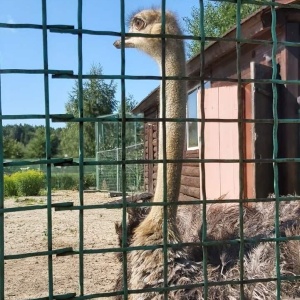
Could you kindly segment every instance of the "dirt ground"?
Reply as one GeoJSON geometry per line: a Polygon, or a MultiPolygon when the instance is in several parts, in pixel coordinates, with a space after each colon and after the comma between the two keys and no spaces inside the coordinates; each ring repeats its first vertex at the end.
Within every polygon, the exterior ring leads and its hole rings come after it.
{"type": "MultiPolygon", "coordinates": [[[[30,299],[48,296],[48,262],[47,255],[29,258],[5,260],[5,300],[30,299]]],[[[33,210],[31,211],[5,213],[5,255],[17,254],[42,251],[47,251],[47,210],[33,210]]],[[[84,211],[84,249],[90,249],[111,248],[117,246],[117,240],[114,228],[114,222],[121,219],[121,209],[93,209],[84,211]]],[[[112,291],[117,273],[120,265],[113,252],[103,254],[84,254],[84,291],[85,295],[112,291]]],[[[53,234],[53,250],[72,246],[75,251],[79,248],[79,211],[56,211],[52,210],[53,234]]],[[[79,293],[79,255],[58,256],[54,255],[53,260],[54,286],[54,294],[79,293]]],[[[17,199],[5,199],[5,208],[10,207],[45,204],[47,199],[44,195],[37,197],[21,197],[17,199]]],[[[53,203],[73,201],[75,206],[79,204],[79,195],[77,191],[58,191],[53,193],[53,203]]],[[[107,194],[95,192],[96,193],[84,193],[84,201],[85,205],[94,204],[108,203],[116,199],[110,198],[107,194]]],[[[111,299],[107,297],[102,299],[111,299]]]]}

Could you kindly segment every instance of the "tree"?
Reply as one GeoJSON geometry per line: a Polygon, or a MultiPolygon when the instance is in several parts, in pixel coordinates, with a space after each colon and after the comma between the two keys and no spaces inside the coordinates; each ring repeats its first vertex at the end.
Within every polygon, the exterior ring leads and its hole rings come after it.
{"type": "MultiPolygon", "coordinates": [[[[204,25],[205,35],[208,37],[219,37],[223,36],[226,32],[235,26],[236,22],[236,4],[232,3],[224,2],[219,2],[216,4],[208,1],[205,6],[204,11],[204,25]]],[[[193,7],[191,17],[185,17],[184,21],[186,25],[186,31],[190,34],[196,36],[200,36],[200,8],[193,7]]],[[[245,18],[250,14],[259,9],[258,5],[248,4],[243,4],[241,8],[241,18],[245,18]]],[[[188,56],[191,57],[199,53],[200,53],[200,41],[191,41],[188,47],[188,56]]]]}
{"type": "MultiPolygon", "coordinates": [[[[46,144],[45,127],[43,126],[39,126],[35,131],[34,137],[29,141],[25,149],[25,157],[28,158],[45,158],[46,156],[46,144]]],[[[58,155],[58,151],[60,140],[56,130],[52,128],[51,127],[50,132],[51,155],[53,157],[54,157],[58,155]]]]}
{"type": "Polygon", "coordinates": [[[23,144],[26,146],[29,141],[34,135],[35,129],[36,131],[36,126],[34,126],[27,124],[18,124],[20,125],[15,124],[13,125],[7,125],[3,127],[3,136],[10,138],[23,144]]]}
{"type": "MultiPolygon", "coordinates": [[[[99,127],[100,140],[99,146],[99,150],[109,150],[117,148],[121,146],[122,122],[103,122],[99,127]]],[[[141,127],[140,123],[134,122],[126,122],[126,145],[132,145],[137,137],[136,136],[137,128],[136,124],[138,124],[139,129],[141,127]]],[[[129,117],[132,110],[137,104],[137,102],[134,98],[130,93],[125,99],[125,112],[127,117],[129,117]]],[[[116,114],[120,119],[122,116],[122,104],[120,101],[118,107],[116,114]]]]}
{"type": "Polygon", "coordinates": [[[26,151],[25,156],[28,158],[45,158],[46,154],[46,150],[45,133],[45,128],[41,127],[39,127],[35,132],[35,133],[34,137],[30,140],[26,147],[26,151]]]}
{"type": "MultiPolygon", "coordinates": [[[[16,124],[12,125],[7,125],[3,127],[4,158],[8,159],[35,158],[44,158],[46,154],[45,130],[45,126],[34,126],[27,124],[16,124]]],[[[54,129],[50,128],[51,155],[56,156],[58,155],[60,140],[60,136],[61,128],[54,129]]]]}
{"type": "Polygon", "coordinates": [[[3,141],[3,154],[5,159],[14,159],[23,158],[25,149],[23,144],[9,137],[4,136],[3,141]]]}
{"type": "MultiPolygon", "coordinates": [[[[140,143],[143,137],[142,132],[143,134],[143,125],[145,125],[141,122],[127,122],[126,125],[126,145],[132,145],[140,143]]],[[[134,96],[130,94],[126,99],[125,106],[125,110],[127,113],[131,113],[131,112],[137,105],[137,101],[132,97],[134,96]]],[[[119,112],[121,115],[121,107],[120,105],[119,112]]]]}
{"type": "MultiPolygon", "coordinates": [[[[138,102],[134,99],[133,95],[129,94],[125,99],[125,112],[128,113],[129,113],[137,106],[138,102]]],[[[121,116],[122,112],[122,103],[120,102],[119,105],[118,112],[121,116]]]]}
{"type": "MultiPolygon", "coordinates": [[[[116,85],[113,80],[108,83],[102,79],[94,78],[86,80],[83,84],[83,113],[84,117],[97,117],[103,115],[112,114],[115,110],[117,106],[117,102],[115,98],[116,89],[116,85]]],[[[77,123],[68,123],[62,132],[62,137],[61,148],[62,154],[75,157],[78,156],[79,142],[79,127],[77,123]]],[[[84,153],[85,157],[94,157],[95,153],[95,122],[86,122],[83,127],[84,143],[84,153]]],[[[71,93],[69,95],[69,99],[65,106],[66,112],[68,114],[72,114],[76,117],[79,117],[79,111],[78,107],[79,99],[79,89],[78,82],[76,82],[71,93]]],[[[102,69],[101,65],[92,65],[90,72],[90,75],[102,75],[102,69]]]]}

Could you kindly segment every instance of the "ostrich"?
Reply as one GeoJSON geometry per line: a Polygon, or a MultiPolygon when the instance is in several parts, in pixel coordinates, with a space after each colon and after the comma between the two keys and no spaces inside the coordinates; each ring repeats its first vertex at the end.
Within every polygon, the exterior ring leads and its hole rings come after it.
{"type": "MultiPolygon", "coordinates": [[[[207,211],[207,239],[216,241],[240,238],[239,231],[239,206],[227,203],[211,205],[207,211]]],[[[244,216],[243,215],[244,232],[245,238],[266,238],[272,236],[275,232],[274,203],[268,202],[266,203],[255,203],[250,206],[245,206],[243,210],[244,216]]],[[[181,238],[184,243],[193,242],[200,242],[202,233],[201,222],[202,211],[200,205],[179,205],[177,213],[177,225],[181,238]]],[[[215,266],[221,266],[225,270],[238,260],[239,254],[239,245],[229,246],[225,244],[219,246],[209,247],[208,258],[209,263],[215,266]],[[224,255],[227,257],[224,262],[224,255]]],[[[286,236],[286,230],[290,230],[298,226],[300,212],[300,208],[297,202],[285,202],[281,205],[280,228],[281,236],[286,236]]],[[[130,244],[135,230],[138,226],[145,218],[150,211],[150,207],[127,207],[128,218],[127,223],[127,244],[130,244]]],[[[202,248],[201,243],[198,245],[194,245],[186,247],[189,259],[196,261],[202,261],[202,248]]],[[[128,203],[146,203],[152,200],[153,194],[149,193],[143,193],[125,198],[128,203]]],[[[122,245],[122,224],[116,221],[115,228],[120,248],[122,245]]],[[[246,243],[244,248],[246,255],[258,244],[252,243],[246,243]]],[[[122,253],[117,253],[117,257],[121,262],[122,258],[122,253]]],[[[123,199],[119,199],[114,203],[120,203],[123,199]]],[[[222,195],[218,200],[224,199],[225,195],[222,195]]]]}
{"type": "MultiPolygon", "coordinates": [[[[140,289],[151,286],[160,286],[163,278],[163,252],[160,248],[153,251],[146,250],[130,252],[128,256],[130,272],[129,281],[129,285],[130,289],[140,289]]],[[[159,245],[163,244],[163,210],[161,206],[153,206],[147,216],[136,228],[131,241],[131,246],[150,245],[159,245]]],[[[177,80],[166,80],[165,86],[166,88],[165,118],[186,118],[186,101],[187,97],[186,82],[177,80]]],[[[184,44],[182,40],[166,38],[165,43],[165,76],[185,76],[185,57],[184,44]]],[[[150,9],[152,10],[144,10],[136,14],[131,18],[130,27],[130,32],[134,33],[157,34],[162,34],[162,20],[160,10],[150,9]]],[[[182,159],[185,136],[185,124],[182,122],[166,122],[166,146],[167,160],[182,159]]],[[[125,39],[125,47],[133,48],[137,48],[150,55],[157,63],[161,69],[162,74],[162,38],[129,37],[125,39]]],[[[178,200],[180,185],[181,163],[168,163],[167,168],[167,182],[166,191],[167,201],[174,202],[178,200]]],[[[176,213],[177,207],[173,205],[168,207],[168,229],[167,238],[169,243],[177,243],[181,241],[176,222],[176,213]]],[[[153,198],[153,202],[162,202],[164,198],[163,173],[163,165],[159,163],[157,173],[157,185],[153,198]]],[[[175,17],[172,13],[166,11],[165,20],[166,20],[165,29],[166,34],[180,35],[182,34],[175,17]]],[[[169,263],[174,264],[173,272],[179,265],[176,258],[184,258],[186,252],[178,249],[172,249],[168,251],[168,259],[169,263]]],[[[160,122],[159,131],[159,159],[163,159],[163,127],[160,122]]],[[[162,297],[155,293],[150,292],[142,295],[145,298],[162,297]]],[[[161,88],[160,105],[160,117],[163,116],[162,90],[161,88]]],[[[141,294],[130,295],[130,299],[141,299],[141,294]]],[[[121,41],[119,40],[114,43],[117,48],[121,48],[121,41]]]]}
{"type": "MultiPolygon", "coordinates": [[[[187,243],[200,242],[201,216],[201,207],[198,203],[194,205],[178,205],[176,220],[178,229],[183,243],[187,243]]],[[[136,227],[143,221],[150,211],[150,207],[139,206],[137,207],[127,207],[127,216],[128,218],[126,223],[127,229],[127,244],[130,244],[136,227]]],[[[153,200],[153,193],[144,192],[144,193],[133,195],[125,198],[127,203],[147,203],[153,200]]],[[[186,246],[186,250],[190,259],[197,261],[202,260],[202,248],[200,244],[198,245],[186,246]]],[[[122,247],[122,226],[121,222],[115,222],[115,230],[118,238],[119,246],[122,247]]],[[[117,256],[120,261],[122,260],[122,253],[117,253],[117,256]]],[[[110,203],[122,203],[122,198],[110,203]]],[[[222,200],[226,197],[226,193],[217,199],[222,200]]]]}
{"type": "MultiPolygon", "coordinates": [[[[178,206],[177,215],[176,217],[178,229],[183,242],[186,243],[199,242],[199,232],[201,224],[201,208],[199,204],[190,205],[189,206],[183,205],[178,206]]],[[[150,211],[150,207],[148,206],[146,207],[141,206],[137,207],[127,207],[127,216],[128,218],[126,223],[127,229],[127,244],[130,244],[135,230],[138,225],[143,221],[150,211]]],[[[126,203],[146,203],[151,202],[153,198],[153,194],[145,192],[143,193],[127,197],[126,198],[126,203]]],[[[202,248],[199,243],[199,246],[195,245],[191,246],[186,246],[186,250],[188,253],[189,258],[195,261],[200,261],[202,258],[202,248]]],[[[118,238],[119,246],[122,247],[122,226],[121,222],[115,222],[115,230],[118,238]]],[[[117,252],[117,256],[120,261],[122,260],[122,253],[117,252]]],[[[112,203],[122,203],[122,198],[112,202],[111,202],[112,203]]],[[[223,197],[218,198],[223,200],[223,197]]]]}
{"type": "MultiPolygon", "coordinates": [[[[133,290],[147,289],[147,291],[129,294],[129,300],[135,300],[152,299],[159,300],[164,298],[161,293],[149,290],[149,288],[163,287],[164,279],[164,258],[162,249],[153,250],[135,250],[128,253],[128,289],[133,290]]],[[[187,252],[183,247],[168,248],[167,259],[167,285],[172,286],[199,283],[204,281],[202,263],[191,260],[187,252]]],[[[164,240],[163,231],[163,209],[159,206],[153,206],[143,220],[135,227],[130,242],[130,246],[162,245],[164,240]]],[[[244,257],[245,271],[244,278],[274,277],[275,268],[273,262],[275,257],[273,244],[260,244],[248,252],[248,256],[244,257]]],[[[231,218],[238,216],[238,205],[223,205],[211,211],[211,223],[208,219],[208,236],[211,231],[212,240],[219,236],[235,236],[238,225],[238,219],[231,218]],[[215,220],[214,215],[219,214],[228,217],[224,220],[220,217],[215,220]],[[221,228],[215,233],[214,229],[217,225],[221,228]],[[229,223],[224,224],[225,220],[229,223]]],[[[184,118],[186,103],[186,85],[184,81],[174,80],[166,80],[166,118],[184,118]]],[[[165,43],[165,76],[185,76],[185,59],[183,40],[166,38],[165,43]]],[[[161,11],[153,9],[140,11],[131,18],[130,31],[134,33],[161,34],[162,30],[161,11]]],[[[182,158],[185,132],[185,123],[166,122],[166,153],[169,160],[182,158]]],[[[160,67],[162,63],[162,42],[160,38],[129,37],[124,40],[124,47],[139,49],[152,56],[160,67]]],[[[180,183],[181,163],[167,163],[167,181],[166,194],[168,203],[178,201],[180,183]]],[[[300,274],[299,256],[295,257],[296,267],[292,269],[290,253],[299,253],[300,249],[299,242],[294,243],[286,242],[281,245],[282,254],[281,269],[281,275],[300,274]]],[[[245,285],[244,291],[245,299],[276,299],[274,283],[269,284],[263,283],[245,285]]],[[[181,238],[177,224],[177,205],[170,205],[167,210],[168,216],[167,240],[169,244],[177,244],[181,242],[181,238]]],[[[238,299],[240,290],[238,285],[214,286],[209,287],[208,299],[238,299]]],[[[209,264],[207,276],[210,281],[239,279],[239,266],[235,261],[225,274],[222,268],[216,268],[209,264]]],[[[192,287],[168,291],[168,299],[204,299],[203,287],[192,287]]],[[[271,237],[274,233],[258,223],[264,220],[265,215],[250,207],[247,211],[249,218],[245,218],[247,224],[251,224],[251,219],[258,227],[258,233],[262,232],[271,237]]],[[[162,202],[164,194],[163,179],[163,166],[159,163],[157,175],[157,185],[152,202],[162,202]]],[[[289,221],[299,218],[299,208],[297,204],[294,212],[286,222],[286,227],[281,228],[285,236],[300,231],[297,223],[289,221]]],[[[165,18],[166,22],[165,29],[166,34],[180,35],[181,31],[173,14],[167,11],[165,18]]],[[[285,295],[296,296],[299,289],[297,282],[282,282],[282,291],[285,295]]],[[[163,136],[162,125],[159,126],[159,159],[163,159],[163,136]]],[[[120,273],[114,290],[122,290],[122,273],[120,273]]],[[[222,262],[225,267],[228,263],[230,258],[223,255],[222,262]]],[[[117,40],[114,44],[117,48],[121,48],[121,41],[117,40]]],[[[162,94],[160,100],[160,117],[162,117],[162,94]]],[[[269,216],[267,225],[271,228],[271,219],[269,216]]],[[[249,225],[249,235],[255,229],[249,225]]],[[[271,209],[265,209],[268,214],[271,209]]],[[[122,299],[122,295],[115,298],[122,299]]]]}

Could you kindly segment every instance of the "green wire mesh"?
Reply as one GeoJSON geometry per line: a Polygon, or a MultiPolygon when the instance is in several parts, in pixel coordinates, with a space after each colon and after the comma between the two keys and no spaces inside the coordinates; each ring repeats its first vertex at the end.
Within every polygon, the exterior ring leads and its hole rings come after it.
{"type": "MultiPolygon", "coordinates": [[[[280,272],[280,242],[286,241],[287,237],[280,237],[279,226],[279,207],[280,201],[293,200],[293,197],[279,197],[278,178],[278,164],[288,160],[283,158],[278,158],[278,124],[283,123],[299,123],[299,119],[279,120],[277,109],[278,101],[277,84],[300,84],[300,80],[294,80],[284,81],[277,78],[276,67],[276,55],[277,47],[281,45],[299,47],[300,44],[287,41],[278,41],[276,33],[276,7],[300,8],[298,4],[290,5],[267,1],[226,1],[236,3],[236,38],[222,38],[206,37],[204,27],[204,0],[199,0],[200,14],[201,21],[199,25],[200,35],[195,37],[183,35],[181,39],[191,39],[200,41],[200,49],[203,54],[207,41],[219,41],[236,42],[236,62],[237,80],[226,78],[206,78],[205,73],[205,55],[200,55],[200,76],[182,78],[172,77],[165,78],[165,47],[162,47],[162,76],[134,76],[126,75],[125,70],[126,61],[125,54],[125,49],[121,46],[121,69],[119,75],[98,75],[102,79],[121,79],[121,94],[122,112],[120,118],[106,118],[106,121],[121,122],[121,136],[126,137],[126,122],[144,121],[142,117],[130,119],[126,118],[125,105],[126,86],[125,80],[135,79],[142,80],[147,79],[162,80],[163,119],[147,119],[147,121],[161,121],[163,125],[163,160],[126,160],[126,143],[124,138],[121,142],[121,159],[117,161],[85,161],[83,149],[84,142],[83,127],[85,122],[100,122],[99,119],[85,117],[83,113],[83,80],[90,76],[83,74],[83,61],[84,57],[82,41],[84,35],[116,36],[121,38],[121,42],[124,47],[126,28],[125,23],[125,0],[120,0],[120,8],[121,32],[85,30],[82,25],[83,17],[83,0],[78,0],[77,29],[70,25],[47,25],[47,0],[41,0],[42,8],[42,24],[16,24],[0,23],[0,28],[22,28],[42,31],[43,38],[43,69],[0,69],[0,136],[3,136],[3,120],[24,119],[41,119],[45,120],[46,136],[46,158],[39,160],[33,160],[4,162],[3,147],[3,137],[0,140],[0,299],[5,299],[4,271],[5,265],[5,260],[20,259],[28,257],[43,256],[48,256],[48,297],[38,299],[89,299],[112,296],[122,294],[126,300],[130,293],[127,281],[127,252],[134,249],[152,249],[163,248],[164,258],[163,287],[154,289],[163,293],[164,299],[168,299],[168,291],[177,287],[168,287],[168,248],[178,246],[167,244],[167,207],[175,203],[167,203],[166,194],[167,179],[166,174],[167,167],[166,152],[166,120],[165,115],[166,79],[175,80],[195,80],[200,83],[201,91],[201,119],[189,119],[189,121],[201,122],[201,159],[183,159],[182,162],[194,162],[201,163],[201,186],[203,199],[198,201],[185,201],[184,205],[203,204],[203,229],[202,233],[204,281],[195,285],[204,287],[204,297],[208,298],[208,288],[212,285],[223,285],[233,283],[229,281],[215,282],[208,282],[207,269],[207,246],[222,244],[224,241],[208,241],[206,218],[207,204],[214,203],[223,203],[223,200],[207,200],[206,187],[205,164],[214,162],[233,163],[239,163],[240,183],[239,199],[231,199],[227,202],[239,203],[240,213],[240,239],[227,241],[230,244],[240,244],[239,258],[240,274],[239,281],[233,282],[240,285],[240,299],[244,299],[243,285],[250,282],[271,281],[276,281],[277,299],[280,299],[280,290],[282,278],[280,272]],[[245,243],[256,241],[252,239],[244,239],[243,232],[244,163],[258,162],[256,159],[243,159],[244,123],[254,123],[258,122],[273,123],[273,158],[259,161],[273,164],[274,174],[274,186],[276,210],[275,221],[275,238],[266,238],[262,241],[271,241],[276,243],[276,278],[272,278],[245,280],[243,276],[243,260],[245,243]],[[143,246],[137,247],[127,247],[127,226],[122,226],[123,243],[121,248],[91,249],[84,249],[84,211],[102,208],[113,209],[122,207],[122,221],[125,225],[127,221],[126,212],[128,207],[148,206],[158,205],[163,206],[164,210],[163,230],[164,234],[164,245],[143,246]],[[16,213],[30,210],[47,210],[47,250],[43,251],[9,255],[5,255],[5,237],[4,233],[5,215],[10,212],[16,213]],[[44,115],[2,115],[1,88],[1,74],[26,74],[41,74],[44,78],[44,115]],[[12,166],[33,165],[38,165],[46,166],[47,186],[47,205],[35,205],[28,207],[4,208],[4,176],[5,168],[12,166]],[[123,256],[122,264],[123,274],[123,291],[86,295],[84,285],[84,255],[111,252],[121,252],[123,256]],[[122,176],[122,190],[123,202],[118,204],[85,205],[83,190],[84,167],[88,165],[120,165],[122,176]],[[164,163],[164,198],[162,203],[126,203],[126,166],[132,164],[145,164],[148,163],[164,163]],[[205,159],[205,126],[206,122],[238,122],[239,142],[239,158],[222,160],[218,159],[205,159]],[[217,119],[205,120],[205,80],[229,82],[235,82],[238,86],[238,119],[217,119]],[[242,85],[251,82],[271,83],[273,92],[273,120],[245,120],[243,116],[243,106],[242,85]],[[54,79],[67,78],[78,79],[79,93],[79,117],[68,115],[51,115],[49,109],[49,75],[54,79]],[[50,33],[77,34],[78,64],[77,76],[70,70],[52,70],[48,68],[48,37],[50,33]],[[241,73],[241,48],[244,43],[251,44],[262,44],[272,46],[272,64],[273,70],[272,79],[243,79],[241,73]],[[72,202],[53,204],[51,194],[51,165],[73,165],[79,167],[79,192],[80,206],[74,206],[72,202]],[[50,125],[51,121],[78,122],[79,138],[79,159],[78,163],[69,158],[51,158],[50,125]],[[271,27],[272,41],[244,39],[241,32],[241,6],[246,4],[267,5],[271,7],[271,27]],[[65,210],[77,210],[79,215],[79,249],[75,250],[71,248],[53,249],[52,240],[52,208],[55,208],[55,212],[65,210]],[[54,295],[53,282],[53,255],[70,255],[79,255],[79,281],[80,291],[79,296],[72,292],[64,295],[54,295]]],[[[166,0],[161,0],[162,20],[162,45],[165,45],[165,39],[173,37],[165,34],[165,24],[166,0]]],[[[268,198],[258,198],[256,199],[247,199],[247,202],[274,201],[268,198]]],[[[288,161],[300,162],[300,158],[293,158],[288,161]]],[[[186,122],[186,119],[175,119],[179,122],[186,122]]],[[[294,276],[293,280],[299,280],[300,276],[294,276]]],[[[300,240],[297,236],[288,239],[300,240]]]]}
{"type": "MultiPolygon", "coordinates": [[[[4,298],[4,245],[4,215],[3,211],[4,207],[4,179],[3,160],[4,162],[3,155],[3,151],[1,151],[0,154],[0,166],[1,164],[0,170],[1,174],[0,179],[0,208],[2,211],[0,214],[0,297],[4,298]]],[[[2,108],[1,89],[1,75],[0,77],[0,114],[2,117],[2,108]]],[[[0,135],[2,138],[3,134],[3,128],[2,121],[1,119],[0,126],[0,135]]],[[[3,149],[3,140],[4,139],[0,138],[0,149],[3,149]]]]}

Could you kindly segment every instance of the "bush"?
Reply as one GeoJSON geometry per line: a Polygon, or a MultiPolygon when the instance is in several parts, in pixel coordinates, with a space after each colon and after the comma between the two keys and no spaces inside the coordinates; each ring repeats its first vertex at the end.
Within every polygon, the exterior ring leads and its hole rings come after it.
{"type": "Polygon", "coordinates": [[[51,183],[52,181],[52,188],[63,190],[72,190],[77,189],[79,177],[78,178],[78,174],[52,174],[51,183]]]}
{"type": "MultiPolygon", "coordinates": [[[[67,174],[53,174],[52,177],[52,188],[64,190],[79,190],[79,174],[77,173],[70,174],[66,173],[67,174]]],[[[96,185],[96,175],[94,174],[85,174],[84,177],[83,184],[83,188],[86,189],[97,186],[96,185]]]]}
{"type": "Polygon", "coordinates": [[[17,188],[15,184],[14,179],[13,180],[12,176],[4,174],[4,196],[6,197],[17,196],[17,188]]]}
{"type": "Polygon", "coordinates": [[[84,181],[83,183],[84,189],[89,189],[91,187],[96,187],[96,174],[87,174],[85,175],[84,176],[84,181]]]}
{"type": "Polygon", "coordinates": [[[40,190],[44,187],[45,181],[45,176],[42,172],[35,170],[26,170],[28,171],[23,171],[17,172],[11,175],[16,187],[18,196],[34,196],[39,195],[40,190]]]}
{"type": "MultiPolygon", "coordinates": [[[[45,177],[44,173],[36,170],[29,170],[25,171],[21,171],[14,173],[10,175],[4,175],[4,197],[19,196],[32,196],[39,195],[41,189],[45,187],[45,177]]],[[[51,181],[52,188],[56,189],[67,190],[79,190],[79,173],[68,174],[52,174],[51,181]]],[[[96,174],[85,174],[83,182],[83,188],[86,189],[96,186],[96,174]]]]}

